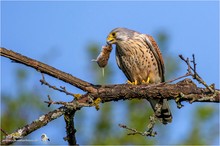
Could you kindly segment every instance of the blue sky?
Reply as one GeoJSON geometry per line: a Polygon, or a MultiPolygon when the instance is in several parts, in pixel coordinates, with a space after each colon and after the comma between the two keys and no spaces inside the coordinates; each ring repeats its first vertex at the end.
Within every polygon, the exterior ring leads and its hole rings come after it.
{"type": "MultiPolygon", "coordinates": [[[[90,82],[96,83],[88,70],[88,66],[92,63],[87,54],[87,48],[90,43],[96,43],[101,46],[105,44],[106,37],[111,30],[116,27],[125,27],[136,30],[140,32],[149,34],[153,36],[159,31],[166,31],[170,38],[168,51],[178,58],[178,54],[182,54],[190,58],[193,52],[196,55],[197,67],[198,72],[208,84],[215,83],[217,88],[219,88],[219,5],[218,1],[183,1],[179,2],[175,1],[141,1],[137,2],[129,1],[108,1],[110,2],[98,1],[94,2],[88,1],[79,2],[75,1],[68,1],[64,2],[58,1],[37,1],[33,2],[17,1],[1,1],[1,46],[38,60],[90,82]]],[[[1,92],[7,92],[16,95],[13,70],[22,66],[17,64],[13,64],[7,59],[1,57],[1,92]]],[[[117,67],[115,62],[114,53],[112,53],[110,60],[113,64],[115,69],[113,78],[111,83],[124,83],[126,79],[122,73],[117,67]]],[[[40,76],[34,71],[25,67],[21,67],[31,71],[31,77],[26,84],[28,89],[32,89],[34,84],[39,80],[40,76]]],[[[186,70],[185,64],[181,62],[181,69],[176,76],[185,74],[186,70]]],[[[55,81],[52,83],[59,83],[55,81]]]]}

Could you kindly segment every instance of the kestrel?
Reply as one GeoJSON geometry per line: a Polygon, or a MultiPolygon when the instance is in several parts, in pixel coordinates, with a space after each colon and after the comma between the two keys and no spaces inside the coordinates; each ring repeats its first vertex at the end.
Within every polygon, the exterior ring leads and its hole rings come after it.
{"type": "MultiPolygon", "coordinates": [[[[145,83],[150,84],[163,82],[165,81],[164,74],[165,69],[164,68],[164,62],[161,53],[157,44],[151,35],[144,34],[125,28],[114,28],[109,34],[107,38],[107,44],[111,45],[112,44],[116,44],[116,59],[118,67],[121,69],[129,81],[137,84],[141,84],[145,83]]],[[[148,99],[154,111],[157,118],[164,124],[166,124],[172,121],[172,116],[169,107],[167,99],[158,100],[160,99],[148,99]]]]}

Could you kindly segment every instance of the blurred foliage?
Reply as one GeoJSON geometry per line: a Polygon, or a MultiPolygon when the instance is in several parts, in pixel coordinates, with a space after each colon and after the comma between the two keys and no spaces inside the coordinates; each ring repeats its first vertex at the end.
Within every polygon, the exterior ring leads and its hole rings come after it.
{"type": "MultiPolygon", "coordinates": [[[[22,69],[16,69],[15,72],[17,88],[17,93],[16,97],[13,97],[12,95],[4,93],[1,93],[1,127],[5,132],[9,134],[14,131],[21,127],[22,127],[31,122],[41,114],[44,112],[48,111],[48,107],[43,104],[42,103],[40,92],[35,88],[33,88],[33,91],[28,91],[26,87],[25,83],[29,75],[28,72],[22,69]]],[[[1,134],[1,140],[5,136],[2,132],[1,134]]],[[[23,143],[20,142],[19,144],[25,144],[25,142],[23,143]]]]}
{"type": "Polygon", "coordinates": [[[219,117],[216,117],[216,113],[219,113],[219,108],[216,108],[210,104],[205,106],[200,106],[195,109],[195,111],[193,111],[194,116],[192,126],[192,130],[191,128],[187,138],[183,140],[183,144],[186,145],[206,145],[215,144],[212,142],[218,139],[218,144],[219,142],[219,117]]]}

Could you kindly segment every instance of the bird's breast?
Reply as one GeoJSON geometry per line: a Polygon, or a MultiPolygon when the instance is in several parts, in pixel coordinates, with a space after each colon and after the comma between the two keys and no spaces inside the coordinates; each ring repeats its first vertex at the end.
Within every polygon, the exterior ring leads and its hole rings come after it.
{"type": "Polygon", "coordinates": [[[157,63],[155,58],[149,47],[145,44],[144,44],[140,41],[134,41],[130,40],[116,45],[116,57],[117,63],[119,67],[124,73],[128,79],[129,80],[133,82],[136,80],[140,85],[144,79],[146,81],[150,76],[150,82],[154,83],[155,82],[159,82],[160,80],[157,63]]]}

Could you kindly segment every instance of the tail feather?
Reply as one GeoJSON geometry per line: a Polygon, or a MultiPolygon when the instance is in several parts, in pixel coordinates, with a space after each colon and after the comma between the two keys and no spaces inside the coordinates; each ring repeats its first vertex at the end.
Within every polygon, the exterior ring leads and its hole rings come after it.
{"type": "Polygon", "coordinates": [[[149,101],[154,111],[157,118],[164,124],[171,123],[172,121],[172,116],[169,106],[167,99],[157,100],[153,99],[149,99],[149,101]]]}

